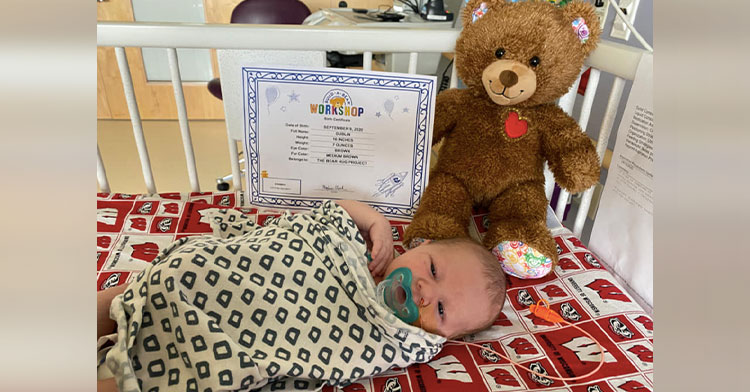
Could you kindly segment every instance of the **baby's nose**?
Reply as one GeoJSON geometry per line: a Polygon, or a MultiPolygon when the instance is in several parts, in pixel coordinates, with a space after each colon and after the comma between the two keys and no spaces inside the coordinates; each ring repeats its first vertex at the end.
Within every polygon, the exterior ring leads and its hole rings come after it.
{"type": "Polygon", "coordinates": [[[414,282],[413,293],[413,298],[418,307],[422,307],[427,306],[431,303],[432,297],[432,291],[430,286],[423,280],[418,280],[414,282]]]}

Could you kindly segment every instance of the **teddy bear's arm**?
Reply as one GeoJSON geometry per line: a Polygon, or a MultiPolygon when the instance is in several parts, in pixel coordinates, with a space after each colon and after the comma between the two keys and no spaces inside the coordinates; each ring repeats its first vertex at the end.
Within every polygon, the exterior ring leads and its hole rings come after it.
{"type": "Polygon", "coordinates": [[[436,104],[435,117],[432,142],[433,145],[437,144],[442,138],[446,136],[452,131],[456,124],[459,116],[458,108],[461,107],[462,97],[465,91],[453,88],[442,92],[436,97],[436,104]]]}
{"type": "Polygon", "coordinates": [[[542,150],[557,183],[571,193],[582,192],[598,182],[600,171],[600,164],[593,141],[584,134],[576,121],[558,107],[550,105],[543,110],[541,121],[547,123],[542,128],[542,150]]]}

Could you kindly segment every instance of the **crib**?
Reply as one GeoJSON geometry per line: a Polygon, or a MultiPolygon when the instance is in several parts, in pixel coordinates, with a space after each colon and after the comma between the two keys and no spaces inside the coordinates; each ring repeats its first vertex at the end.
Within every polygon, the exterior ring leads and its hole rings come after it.
{"type": "MultiPolygon", "coordinates": [[[[111,220],[98,222],[98,289],[128,282],[148,256],[127,254],[125,241],[132,248],[136,240],[154,245],[144,253],[155,256],[157,250],[175,238],[209,232],[195,217],[198,210],[210,205],[238,209],[256,216],[259,222],[280,212],[250,205],[249,193],[243,191],[243,172],[236,133],[228,131],[229,153],[234,191],[209,193],[199,185],[176,48],[305,51],[353,51],[363,53],[364,70],[370,70],[374,53],[409,53],[408,73],[416,73],[421,53],[452,53],[459,31],[449,30],[389,29],[306,26],[188,24],[170,23],[123,23],[101,22],[97,24],[97,45],[115,49],[146,188],[143,195],[127,195],[110,188],[101,155],[97,147],[98,208],[117,212],[111,220]],[[156,188],[125,51],[125,47],[147,47],[164,48],[168,55],[172,82],[192,193],[180,194],[156,188]],[[173,224],[166,230],[148,230],[167,220],[173,224]],[[128,220],[137,219],[142,231],[128,220]],[[134,263],[126,264],[127,255],[134,263]]],[[[627,387],[653,389],[653,321],[639,299],[608,271],[605,262],[600,263],[579,239],[591,219],[587,219],[594,195],[593,187],[578,196],[560,190],[554,208],[549,208],[548,223],[558,245],[561,263],[556,272],[538,281],[512,281],[508,301],[501,317],[490,330],[467,338],[513,355],[524,365],[535,364],[551,374],[565,376],[566,366],[576,358],[582,362],[581,352],[562,353],[560,348],[574,341],[571,330],[534,318],[526,309],[530,300],[547,299],[557,311],[586,326],[602,342],[609,354],[604,371],[587,379],[568,384],[557,381],[536,379],[485,351],[450,343],[429,364],[415,364],[406,369],[392,369],[381,375],[358,381],[363,390],[438,391],[442,390],[491,391],[539,389],[560,391],[595,390],[619,390],[627,387]],[[570,229],[561,224],[567,206],[575,198],[578,207],[570,229]]],[[[597,151],[602,164],[626,82],[633,79],[644,50],[603,40],[590,56],[581,72],[591,68],[584,94],[579,97],[578,80],[559,101],[560,107],[577,120],[583,130],[598,128],[597,151]],[[607,100],[601,123],[589,124],[595,100],[607,100]],[[614,81],[609,91],[599,91],[602,75],[613,75],[614,81]]],[[[409,222],[392,220],[397,251],[404,250],[398,236],[409,222]]],[[[476,211],[471,230],[481,236],[483,211],[476,211]]],[[[545,170],[547,198],[552,196],[555,186],[551,172],[545,170]]],[[[454,66],[449,87],[457,87],[457,78],[454,66]]],[[[326,390],[342,390],[338,387],[321,386],[326,390]]],[[[440,159],[437,149],[431,159],[440,159]]]]}

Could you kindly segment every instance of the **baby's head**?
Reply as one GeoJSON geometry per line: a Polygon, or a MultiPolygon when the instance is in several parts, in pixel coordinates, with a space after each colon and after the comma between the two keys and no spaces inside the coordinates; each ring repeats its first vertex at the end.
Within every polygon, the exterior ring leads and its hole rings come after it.
{"type": "Polygon", "coordinates": [[[398,267],[408,267],[412,273],[412,297],[417,306],[422,301],[419,318],[413,325],[418,326],[429,332],[453,339],[486,329],[496,320],[504,304],[506,292],[505,276],[496,257],[477,243],[468,239],[461,238],[426,242],[396,258],[390,263],[385,272],[385,277],[398,267]]]}

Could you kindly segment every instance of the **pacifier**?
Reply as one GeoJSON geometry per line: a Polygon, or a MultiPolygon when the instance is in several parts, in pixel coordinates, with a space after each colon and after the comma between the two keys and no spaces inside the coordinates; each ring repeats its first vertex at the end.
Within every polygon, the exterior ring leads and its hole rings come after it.
{"type": "Polygon", "coordinates": [[[410,269],[405,267],[400,267],[393,271],[383,281],[379,283],[376,290],[378,302],[382,305],[392,310],[397,317],[409,325],[418,319],[419,314],[419,310],[412,297],[411,285],[412,281],[412,274],[410,269]]]}

